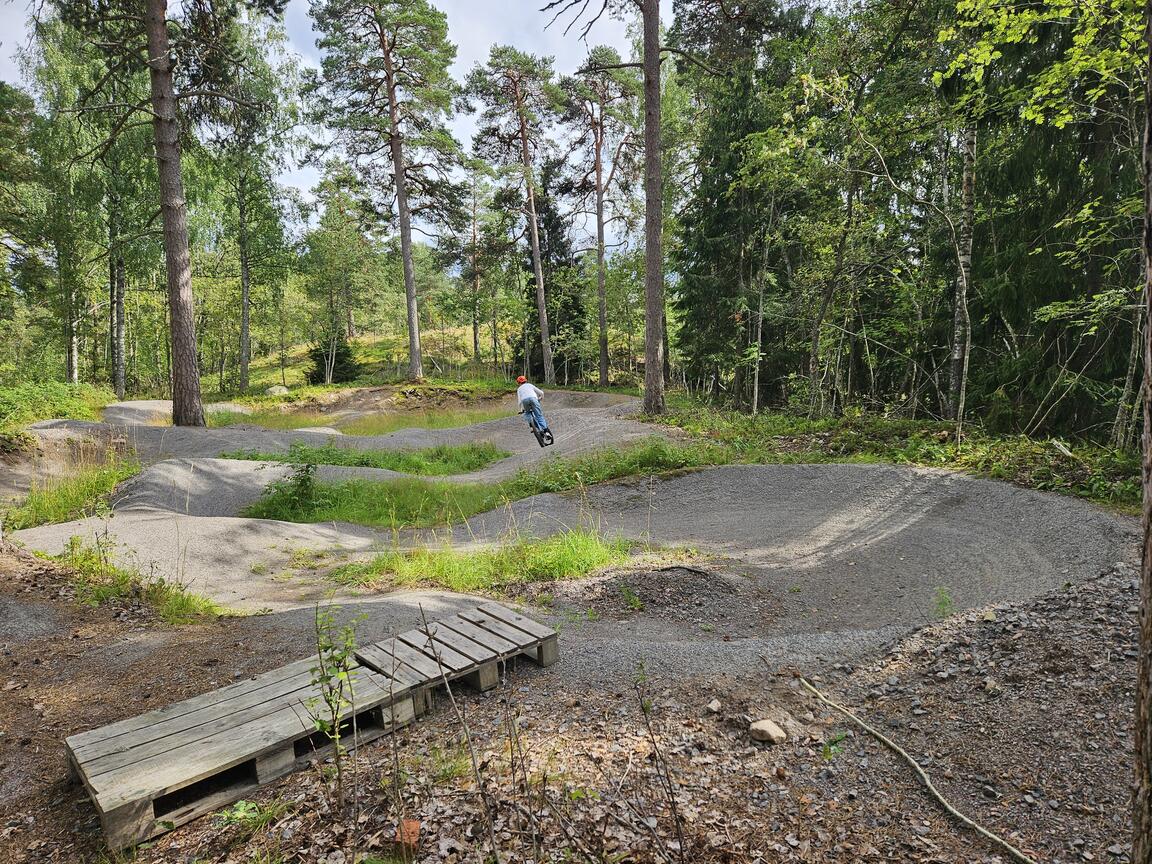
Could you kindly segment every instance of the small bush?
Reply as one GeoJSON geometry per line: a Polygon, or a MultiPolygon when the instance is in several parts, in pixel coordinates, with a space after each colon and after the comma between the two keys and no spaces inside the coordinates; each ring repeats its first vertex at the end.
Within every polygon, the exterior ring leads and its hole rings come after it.
{"type": "Polygon", "coordinates": [[[309,358],[312,365],[308,375],[308,383],[312,385],[345,383],[353,381],[359,377],[361,370],[353,349],[343,332],[339,332],[333,342],[318,342],[309,349],[309,358]],[[331,379],[327,376],[329,366],[331,366],[331,379]]]}

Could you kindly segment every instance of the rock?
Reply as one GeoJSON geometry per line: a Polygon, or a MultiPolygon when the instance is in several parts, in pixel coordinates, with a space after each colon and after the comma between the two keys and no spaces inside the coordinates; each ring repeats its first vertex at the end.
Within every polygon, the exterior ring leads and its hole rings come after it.
{"type": "Polygon", "coordinates": [[[777,744],[783,743],[788,739],[785,731],[773,721],[768,719],[762,719],[752,723],[749,728],[749,736],[755,741],[777,744]]]}
{"type": "Polygon", "coordinates": [[[287,387],[280,385],[276,385],[269,387],[265,390],[265,394],[271,396],[281,396],[286,395],[290,392],[287,387]]]}
{"type": "Polygon", "coordinates": [[[722,706],[720,701],[715,698],[705,705],[707,712],[714,714],[718,714],[721,710],[722,706]]]}

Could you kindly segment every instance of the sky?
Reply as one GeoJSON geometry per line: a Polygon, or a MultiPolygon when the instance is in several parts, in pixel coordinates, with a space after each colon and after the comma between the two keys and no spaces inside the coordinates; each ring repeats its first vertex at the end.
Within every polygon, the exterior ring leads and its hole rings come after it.
{"type": "MultiPolygon", "coordinates": [[[[626,22],[604,16],[594,25],[586,44],[579,39],[579,26],[564,35],[566,19],[546,28],[552,15],[539,11],[545,0],[432,0],[447,15],[450,39],[459,47],[453,73],[461,80],[475,64],[485,58],[492,44],[510,44],[534,54],[555,57],[555,70],[561,74],[576,71],[591,45],[606,44],[616,47],[623,56],[630,52],[626,22]]],[[[15,56],[19,48],[27,43],[27,0],[0,0],[0,80],[20,84],[20,75],[15,56]]],[[[296,51],[311,65],[318,64],[319,58],[308,12],[308,0],[289,0],[285,20],[288,35],[296,51]]],[[[282,175],[281,182],[299,188],[306,194],[317,177],[315,169],[305,166],[291,168],[282,175]]],[[[467,145],[474,125],[469,117],[458,117],[454,122],[454,132],[467,145]]],[[[673,0],[660,0],[665,24],[671,20],[673,0]]]]}

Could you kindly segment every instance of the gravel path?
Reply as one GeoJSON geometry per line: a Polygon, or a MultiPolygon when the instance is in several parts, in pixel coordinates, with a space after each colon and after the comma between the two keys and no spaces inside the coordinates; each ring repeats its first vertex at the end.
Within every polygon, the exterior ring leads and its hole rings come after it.
{"type": "MultiPolygon", "coordinates": [[[[112,517],[18,531],[15,538],[35,549],[58,553],[73,535],[112,538],[119,556],[239,610],[276,612],[263,620],[306,653],[315,602],[334,595],[351,614],[366,613],[365,640],[418,623],[420,603],[433,615],[468,600],[445,592],[374,594],[345,590],[332,594],[332,584],[298,562],[302,550],[362,554],[395,542],[491,543],[514,533],[539,536],[582,524],[645,544],[692,547],[710,559],[700,567],[723,574],[723,592],[705,576],[693,592],[679,570],[630,573],[584,597],[576,588],[549,608],[535,610],[565,632],[563,675],[574,683],[592,684],[630,673],[642,661],[653,674],[694,675],[759,667],[763,658],[782,665],[857,657],[949,611],[1029,598],[1065,584],[1090,579],[1115,562],[1134,559],[1137,523],[1079,501],[940,471],[873,465],[732,466],[591,488],[585,494],[538,495],[451,529],[393,534],[346,524],[303,525],[237,517],[270,482],[289,473],[283,465],[216,459],[218,453],[240,449],[284,451],[294,439],[364,448],[409,448],[467,441],[490,441],[515,455],[477,473],[452,479],[497,480],[538,459],[624,443],[655,431],[628,418],[635,401],[595,400],[596,394],[565,394],[551,401],[550,416],[558,431],[556,447],[541,451],[516,417],[450,430],[409,430],[371,438],[229,427],[215,431],[127,425],[121,430],[152,465],[119,492],[112,517]],[[653,607],[625,616],[600,614],[631,579],[653,592],[672,585],[676,614],[653,607]],[[742,612],[764,608],[754,620],[742,612]]],[[[396,476],[376,469],[325,468],[324,478],[396,476]]],[[[155,415],[155,405],[114,412],[121,420],[155,415]]],[[[56,421],[43,427],[83,430],[93,425],[56,421]]]]}

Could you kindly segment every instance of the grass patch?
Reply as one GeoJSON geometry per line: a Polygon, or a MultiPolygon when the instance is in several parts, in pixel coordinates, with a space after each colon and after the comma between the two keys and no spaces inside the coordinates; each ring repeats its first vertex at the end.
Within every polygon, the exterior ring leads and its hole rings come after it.
{"type": "Polygon", "coordinates": [[[680,444],[655,437],[635,445],[575,458],[549,460],[497,484],[463,483],[407,478],[388,481],[351,480],[338,483],[315,482],[313,465],[303,465],[291,478],[271,484],[263,497],[245,511],[245,516],[308,523],[340,521],[392,529],[450,524],[524,497],[549,492],[560,492],[610,480],[723,463],[728,459],[727,449],[703,442],[680,444]]]}
{"type": "Polygon", "coordinates": [[[245,451],[223,454],[223,458],[242,459],[300,464],[328,465],[381,468],[414,475],[445,475],[470,472],[480,469],[511,454],[487,442],[458,445],[444,445],[418,450],[359,450],[330,445],[316,446],[294,441],[290,446],[288,453],[264,453],[256,451],[245,451]]]}
{"type": "Polygon", "coordinates": [[[379,588],[434,586],[460,592],[492,591],[516,584],[574,578],[627,559],[629,542],[621,540],[606,540],[597,533],[585,530],[571,530],[542,539],[522,539],[497,547],[474,550],[438,549],[391,550],[377,556],[370,561],[348,564],[332,572],[330,577],[341,583],[379,588]]]}
{"type": "Polygon", "coordinates": [[[7,511],[3,518],[5,530],[17,530],[48,524],[55,524],[96,515],[107,510],[109,496],[119,483],[137,474],[142,467],[138,462],[112,461],[106,464],[81,467],[73,476],[51,480],[33,487],[23,504],[7,511]]]}
{"type": "Polygon", "coordinates": [[[8,387],[0,387],[0,432],[11,432],[16,431],[31,423],[43,420],[60,418],[81,419],[98,419],[100,409],[116,399],[110,390],[86,384],[73,385],[56,382],[27,382],[8,387]]]}
{"type": "Polygon", "coordinates": [[[136,570],[116,565],[112,561],[107,543],[85,544],[80,537],[72,537],[64,553],[54,558],[67,566],[72,572],[78,601],[95,606],[111,601],[132,599],[142,601],[154,608],[161,619],[172,625],[191,624],[225,614],[225,609],[207,598],[191,593],[185,586],[156,577],[147,577],[136,570]]]}
{"type": "Polygon", "coordinates": [[[230,411],[211,411],[206,414],[208,426],[213,429],[241,424],[248,424],[276,430],[291,430],[308,427],[331,426],[333,418],[327,414],[306,411],[292,412],[269,409],[245,413],[230,411]]]}
{"type": "Polygon", "coordinates": [[[1139,512],[1141,498],[1139,453],[1113,450],[1093,443],[1070,444],[1050,439],[1032,439],[1025,436],[992,436],[970,425],[961,444],[955,442],[955,427],[951,423],[897,419],[867,414],[815,420],[783,413],[744,415],[681,401],[666,415],[650,420],[680,428],[727,451],[730,461],[761,464],[784,463],[855,462],[903,464],[957,470],[980,477],[1003,480],[1029,488],[1072,495],[1132,513],[1139,512]]]}
{"type": "Polygon", "coordinates": [[[340,521],[385,528],[422,527],[447,524],[500,505],[503,500],[500,486],[488,484],[462,484],[413,478],[379,482],[355,479],[339,483],[317,483],[310,471],[314,466],[304,464],[292,477],[271,484],[263,497],[245,510],[245,516],[305,523],[340,521]]]}

